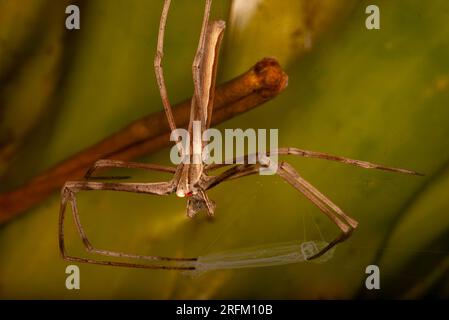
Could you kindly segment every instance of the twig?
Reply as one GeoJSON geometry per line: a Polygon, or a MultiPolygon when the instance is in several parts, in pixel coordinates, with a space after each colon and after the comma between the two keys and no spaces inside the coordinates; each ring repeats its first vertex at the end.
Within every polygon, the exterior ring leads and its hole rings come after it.
{"type": "MultiPolygon", "coordinates": [[[[54,191],[59,189],[66,181],[80,179],[96,160],[103,159],[129,160],[149,154],[169,145],[170,130],[163,111],[140,119],[132,123],[123,129],[51,168],[17,189],[0,195],[0,224],[7,222],[42,201],[54,191]]],[[[240,76],[216,88],[212,122],[213,126],[254,108],[273,98],[283,91],[287,85],[288,78],[276,60],[271,58],[265,58],[257,63],[254,67],[240,76]]],[[[174,108],[174,117],[179,127],[186,127],[188,123],[190,114],[190,100],[178,104],[174,108]]]]}

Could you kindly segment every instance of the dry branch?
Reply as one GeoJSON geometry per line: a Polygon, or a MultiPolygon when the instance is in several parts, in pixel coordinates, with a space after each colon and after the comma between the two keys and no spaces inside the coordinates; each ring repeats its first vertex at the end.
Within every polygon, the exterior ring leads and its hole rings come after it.
{"type": "MultiPolygon", "coordinates": [[[[152,153],[170,144],[169,138],[170,130],[163,111],[137,120],[98,143],[82,151],[63,161],[36,177],[17,189],[0,195],[0,225],[31,208],[43,200],[69,180],[79,180],[96,160],[103,159],[129,160],[152,153]]],[[[283,91],[287,84],[288,78],[276,60],[271,58],[265,58],[257,63],[254,67],[240,76],[216,88],[215,95],[212,125],[218,124],[235,116],[257,107],[276,96],[283,91]]],[[[178,127],[186,127],[189,121],[190,109],[190,99],[174,106],[174,116],[178,127]]]]}

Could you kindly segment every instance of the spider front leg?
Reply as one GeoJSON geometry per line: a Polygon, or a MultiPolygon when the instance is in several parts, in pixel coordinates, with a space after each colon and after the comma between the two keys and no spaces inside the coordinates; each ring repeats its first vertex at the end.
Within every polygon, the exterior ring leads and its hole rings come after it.
{"type": "Polygon", "coordinates": [[[164,55],[164,41],[167,18],[170,6],[171,0],[164,0],[164,5],[163,10],[161,16],[158,35],[157,48],[154,60],[154,67],[159,90],[163,105],[166,115],[171,131],[176,130],[176,125],[172,110],[171,104],[170,104],[167,91],[162,64],[162,60],[164,55]]]}
{"type": "MultiPolygon", "coordinates": [[[[317,258],[321,256],[336,245],[346,240],[357,226],[358,222],[348,216],[336,205],[308,182],[300,176],[294,168],[289,164],[285,162],[281,162],[278,166],[277,174],[296,189],[301,192],[304,196],[317,206],[321,211],[327,215],[329,219],[335,223],[342,233],[319,252],[313,256],[308,258],[309,260],[317,258]]],[[[243,164],[232,167],[209,181],[207,188],[211,188],[222,182],[239,178],[258,173],[260,168],[260,164],[243,164]]]]}
{"type": "Polygon", "coordinates": [[[313,203],[335,223],[342,233],[324,248],[316,254],[308,258],[309,260],[317,258],[321,256],[335,246],[349,238],[353,230],[358,226],[358,222],[347,215],[336,205],[328,198],[322,194],[322,193],[303,178],[299,174],[291,165],[285,162],[281,162],[277,174],[281,176],[286,181],[300,192],[313,203]]]}
{"type": "MultiPolygon", "coordinates": [[[[203,92],[201,81],[201,65],[205,49],[205,44],[207,33],[206,35],[207,28],[209,21],[210,12],[211,10],[212,0],[206,0],[205,3],[204,15],[202,25],[199,43],[194,59],[192,66],[192,71],[194,86],[194,99],[197,103],[201,104],[201,95],[203,92]]],[[[204,110],[204,107],[199,109],[204,110]]]]}
{"type": "Polygon", "coordinates": [[[127,179],[131,177],[127,176],[93,176],[94,172],[99,169],[121,168],[136,169],[149,170],[162,172],[173,173],[177,172],[175,167],[163,166],[155,164],[140,163],[134,162],[127,162],[123,161],[106,159],[102,159],[95,162],[93,166],[87,171],[85,175],[85,179],[99,180],[120,179],[127,179]]]}
{"type": "MultiPolygon", "coordinates": [[[[322,152],[313,151],[296,148],[289,147],[285,148],[272,149],[269,152],[260,154],[251,154],[240,157],[233,158],[233,163],[248,163],[250,159],[259,159],[260,156],[283,155],[291,155],[299,157],[319,159],[338,162],[362,168],[367,169],[374,169],[405,174],[423,176],[423,174],[413,170],[392,167],[370,162],[361,160],[353,159],[345,157],[333,155],[322,152]]],[[[206,172],[224,167],[229,165],[225,163],[226,164],[212,164],[206,166],[206,172]]]]}
{"type": "Polygon", "coordinates": [[[76,193],[81,191],[98,190],[104,190],[117,191],[148,194],[153,195],[166,195],[171,194],[174,190],[174,184],[171,182],[151,183],[113,183],[91,182],[67,182],[62,189],[61,202],[59,221],[59,247],[62,257],[66,260],[101,265],[141,268],[158,269],[193,270],[194,266],[189,266],[185,263],[196,261],[196,258],[174,258],[168,257],[139,255],[113,251],[98,249],[93,246],[89,240],[80,221],[76,199],[76,193]],[[68,202],[70,202],[77,231],[87,252],[118,258],[126,258],[165,262],[173,262],[184,263],[184,265],[172,266],[160,264],[154,264],[150,265],[121,262],[99,260],[87,258],[74,257],[67,255],[65,248],[64,235],[64,224],[66,207],[68,202]]]}

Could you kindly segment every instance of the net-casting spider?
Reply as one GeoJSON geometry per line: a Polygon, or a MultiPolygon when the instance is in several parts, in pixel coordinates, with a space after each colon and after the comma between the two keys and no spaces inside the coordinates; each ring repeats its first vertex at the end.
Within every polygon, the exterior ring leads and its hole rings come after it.
{"type": "MultiPolygon", "coordinates": [[[[89,241],[80,221],[75,194],[81,191],[98,190],[107,190],[155,195],[169,195],[173,193],[180,197],[187,197],[187,216],[192,217],[199,211],[206,211],[209,216],[214,216],[215,205],[207,196],[206,191],[224,182],[257,173],[262,165],[267,167],[267,163],[250,164],[247,160],[244,164],[218,164],[206,165],[202,163],[196,164],[180,164],[175,167],[110,160],[98,160],[86,174],[86,179],[117,178],[120,177],[93,177],[94,170],[108,168],[129,168],[164,172],[173,174],[172,180],[166,182],[146,183],[133,183],[86,181],[66,182],[62,189],[59,223],[59,248],[64,260],[103,265],[156,269],[193,270],[196,258],[178,258],[140,255],[97,249],[89,241]],[[146,260],[154,263],[144,264],[99,260],[69,256],[66,252],[64,242],[64,223],[66,204],[71,203],[75,225],[85,247],[88,252],[110,257],[146,260]],[[210,175],[215,169],[232,166],[220,174],[210,175]]],[[[210,10],[212,0],[206,0],[200,40],[192,67],[195,92],[192,100],[189,129],[191,133],[194,120],[200,122],[202,132],[210,127],[217,68],[218,54],[225,27],[225,21],[209,21],[210,10]]],[[[337,244],[346,240],[359,223],[348,216],[336,205],[302,177],[291,165],[285,162],[277,164],[277,174],[312,202],[338,226],[342,233],[320,251],[309,259],[313,259],[322,255],[337,244]]],[[[170,0],[165,0],[160,22],[154,66],[159,89],[167,119],[171,130],[175,130],[176,126],[166,90],[162,66],[164,36],[170,0]]],[[[417,175],[414,171],[389,167],[362,161],[294,148],[282,148],[269,151],[281,155],[291,155],[336,161],[368,169],[378,169],[395,172],[417,175]]]]}

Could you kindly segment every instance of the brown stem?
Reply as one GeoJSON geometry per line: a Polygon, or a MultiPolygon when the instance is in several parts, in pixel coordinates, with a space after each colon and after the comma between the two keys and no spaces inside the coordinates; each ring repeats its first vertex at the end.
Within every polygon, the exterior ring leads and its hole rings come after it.
{"type": "MultiPolygon", "coordinates": [[[[29,209],[43,200],[69,180],[79,180],[96,160],[105,159],[130,160],[156,151],[170,144],[169,138],[170,130],[163,111],[137,120],[98,143],[78,153],[54,166],[15,190],[0,194],[0,224],[4,223],[29,209]]],[[[271,99],[283,91],[287,84],[288,78],[276,60],[271,58],[265,58],[257,63],[254,67],[240,76],[216,88],[212,124],[215,125],[254,108],[271,99]]],[[[191,102],[189,100],[176,105],[173,110],[176,123],[179,127],[186,127],[189,120],[191,102]]]]}

